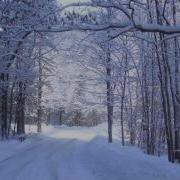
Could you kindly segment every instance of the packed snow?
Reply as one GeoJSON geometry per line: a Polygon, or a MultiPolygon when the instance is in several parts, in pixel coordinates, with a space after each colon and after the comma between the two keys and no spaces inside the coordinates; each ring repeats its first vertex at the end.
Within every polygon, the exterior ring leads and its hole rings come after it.
{"type": "Polygon", "coordinates": [[[118,139],[118,131],[115,130],[114,136],[115,140],[112,144],[107,144],[107,139],[106,124],[102,124],[98,126],[90,128],[84,127],[67,127],[65,126],[57,127],[43,125],[43,134],[35,134],[36,126],[27,127],[27,130],[30,134],[24,142],[19,142],[15,140],[4,141],[0,142],[0,180],[180,180],[180,165],[168,163],[166,157],[159,158],[154,156],[149,156],[144,154],[138,149],[130,146],[122,147],[118,139]]]}

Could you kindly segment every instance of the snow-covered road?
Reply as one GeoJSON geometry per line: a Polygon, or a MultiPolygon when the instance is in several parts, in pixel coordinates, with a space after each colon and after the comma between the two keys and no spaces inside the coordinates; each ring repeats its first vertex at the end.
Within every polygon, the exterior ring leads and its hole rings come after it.
{"type": "MultiPolygon", "coordinates": [[[[110,145],[106,143],[106,138],[102,136],[97,136],[96,131],[92,129],[78,129],[63,128],[59,129],[52,129],[42,136],[34,137],[23,145],[15,144],[4,145],[7,152],[4,152],[5,156],[0,157],[0,180],[173,180],[180,180],[180,166],[168,163],[166,159],[149,156],[144,155],[142,152],[135,148],[127,147],[124,148],[120,146],[118,141],[110,145]],[[17,146],[21,146],[21,148],[17,148],[17,146]],[[11,151],[14,147],[15,151],[11,151]]],[[[1,143],[0,146],[3,150],[3,146],[1,143]]],[[[0,155],[4,154],[0,150],[0,155]]]]}
{"type": "Polygon", "coordinates": [[[2,180],[43,180],[72,180],[76,179],[79,180],[83,180],[87,179],[88,180],[95,179],[95,177],[85,168],[81,162],[81,156],[80,154],[83,149],[82,146],[84,146],[83,143],[79,142],[75,139],[60,140],[60,139],[47,139],[39,142],[30,148],[24,149],[16,154],[13,155],[0,162],[0,178],[4,177],[2,180]]]}

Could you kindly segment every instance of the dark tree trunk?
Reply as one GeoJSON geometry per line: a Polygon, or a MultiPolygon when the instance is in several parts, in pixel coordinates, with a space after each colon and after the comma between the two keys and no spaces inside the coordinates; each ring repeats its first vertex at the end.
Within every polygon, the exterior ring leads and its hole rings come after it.
{"type": "Polygon", "coordinates": [[[8,132],[8,137],[10,135],[11,125],[13,117],[13,112],[14,114],[13,109],[13,107],[14,95],[13,91],[15,86],[15,82],[14,82],[11,88],[10,97],[10,101],[9,114],[9,119],[8,132]]]}
{"type": "Polygon", "coordinates": [[[1,131],[2,139],[7,138],[7,132],[8,124],[7,120],[8,104],[8,78],[9,80],[8,74],[2,73],[1,75],[2,89],[1,102],[2,100],[1,105],[1,131]]]}
{"type": "Polygon", "coordinates": [[[17,130],[17,134],[20,135],[25,133],[25,84],[23,82],[19,82],[19,89],[17,101],[16,114],[17,130]]]}
{"type": "Polygon", "coordinates": [[[110,51],[108,48],[107,59],[107,65],[106,69],[107,77],[107,111],[108,117],[107,115],[108,119],[108,140],[110,144],[112,141],[112,132],[113,116],[113,94],[112,89],[111,74],[111,58],[110,51]]]}

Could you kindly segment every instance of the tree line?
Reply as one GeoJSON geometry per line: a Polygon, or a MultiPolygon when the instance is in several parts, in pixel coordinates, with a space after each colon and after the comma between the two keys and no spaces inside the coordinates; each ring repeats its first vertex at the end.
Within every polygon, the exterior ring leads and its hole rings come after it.
{"type": "Polygon", "coordinates": [[[167,147],[168,157],[169,161],[173,162],[180,159],[179,149],[180,143],[180,127],[179,110],[180,106],[179,95],[179,52],[180,54],[179,41],[178,19],[179,13],[179,2],[175,0],[167,1],[160,1],[156,0],[150,1],[116,1],[110,0],[108,1],[93,1],[89,3],[74,3],[67,6],[71,7],[81,6],[97,8],[97,11],[94,11],[96,22],[84,23],[75,22],[75,29],[94,32],[91,38],[90,43],[87,48],[96,53],[96,58],[88,62],[89,66],[95,70],[100,74],[106,84],[107,102],[107,112],[108,126],[109,142],[112,142],[112,130],[113,114],[119,113],[120,124],[121,128],[122,144],[125,145],[125,134],[128,130],[130,144],[137,144],[149,154],[161,154],[161,151],[167,147]]]}

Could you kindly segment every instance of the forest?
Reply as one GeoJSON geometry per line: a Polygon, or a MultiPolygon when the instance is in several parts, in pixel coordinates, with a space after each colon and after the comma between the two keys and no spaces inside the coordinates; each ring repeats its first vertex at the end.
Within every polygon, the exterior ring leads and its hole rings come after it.
{"type": "Polygon", "coordinates": [[[55,0],[1,0],[0,6],[0,131],[2,143],[15,138],[21,141],[29,138],[25,129],[27,125],[37,126],[37,133],[43,132],[44,125],[65,125],[69,127],[93,127],[107,122],[107,139],[109,143],[113,143],[113,131],[118,128],[119,139],[121,146],[135,146],[142,150],[145,154],[157,156],[167,155],[169,162],[180,163],[180,0],[97,0],[74,2],[55,0]],[[55,91],[57,84],[59,89],[55,91]]]}

